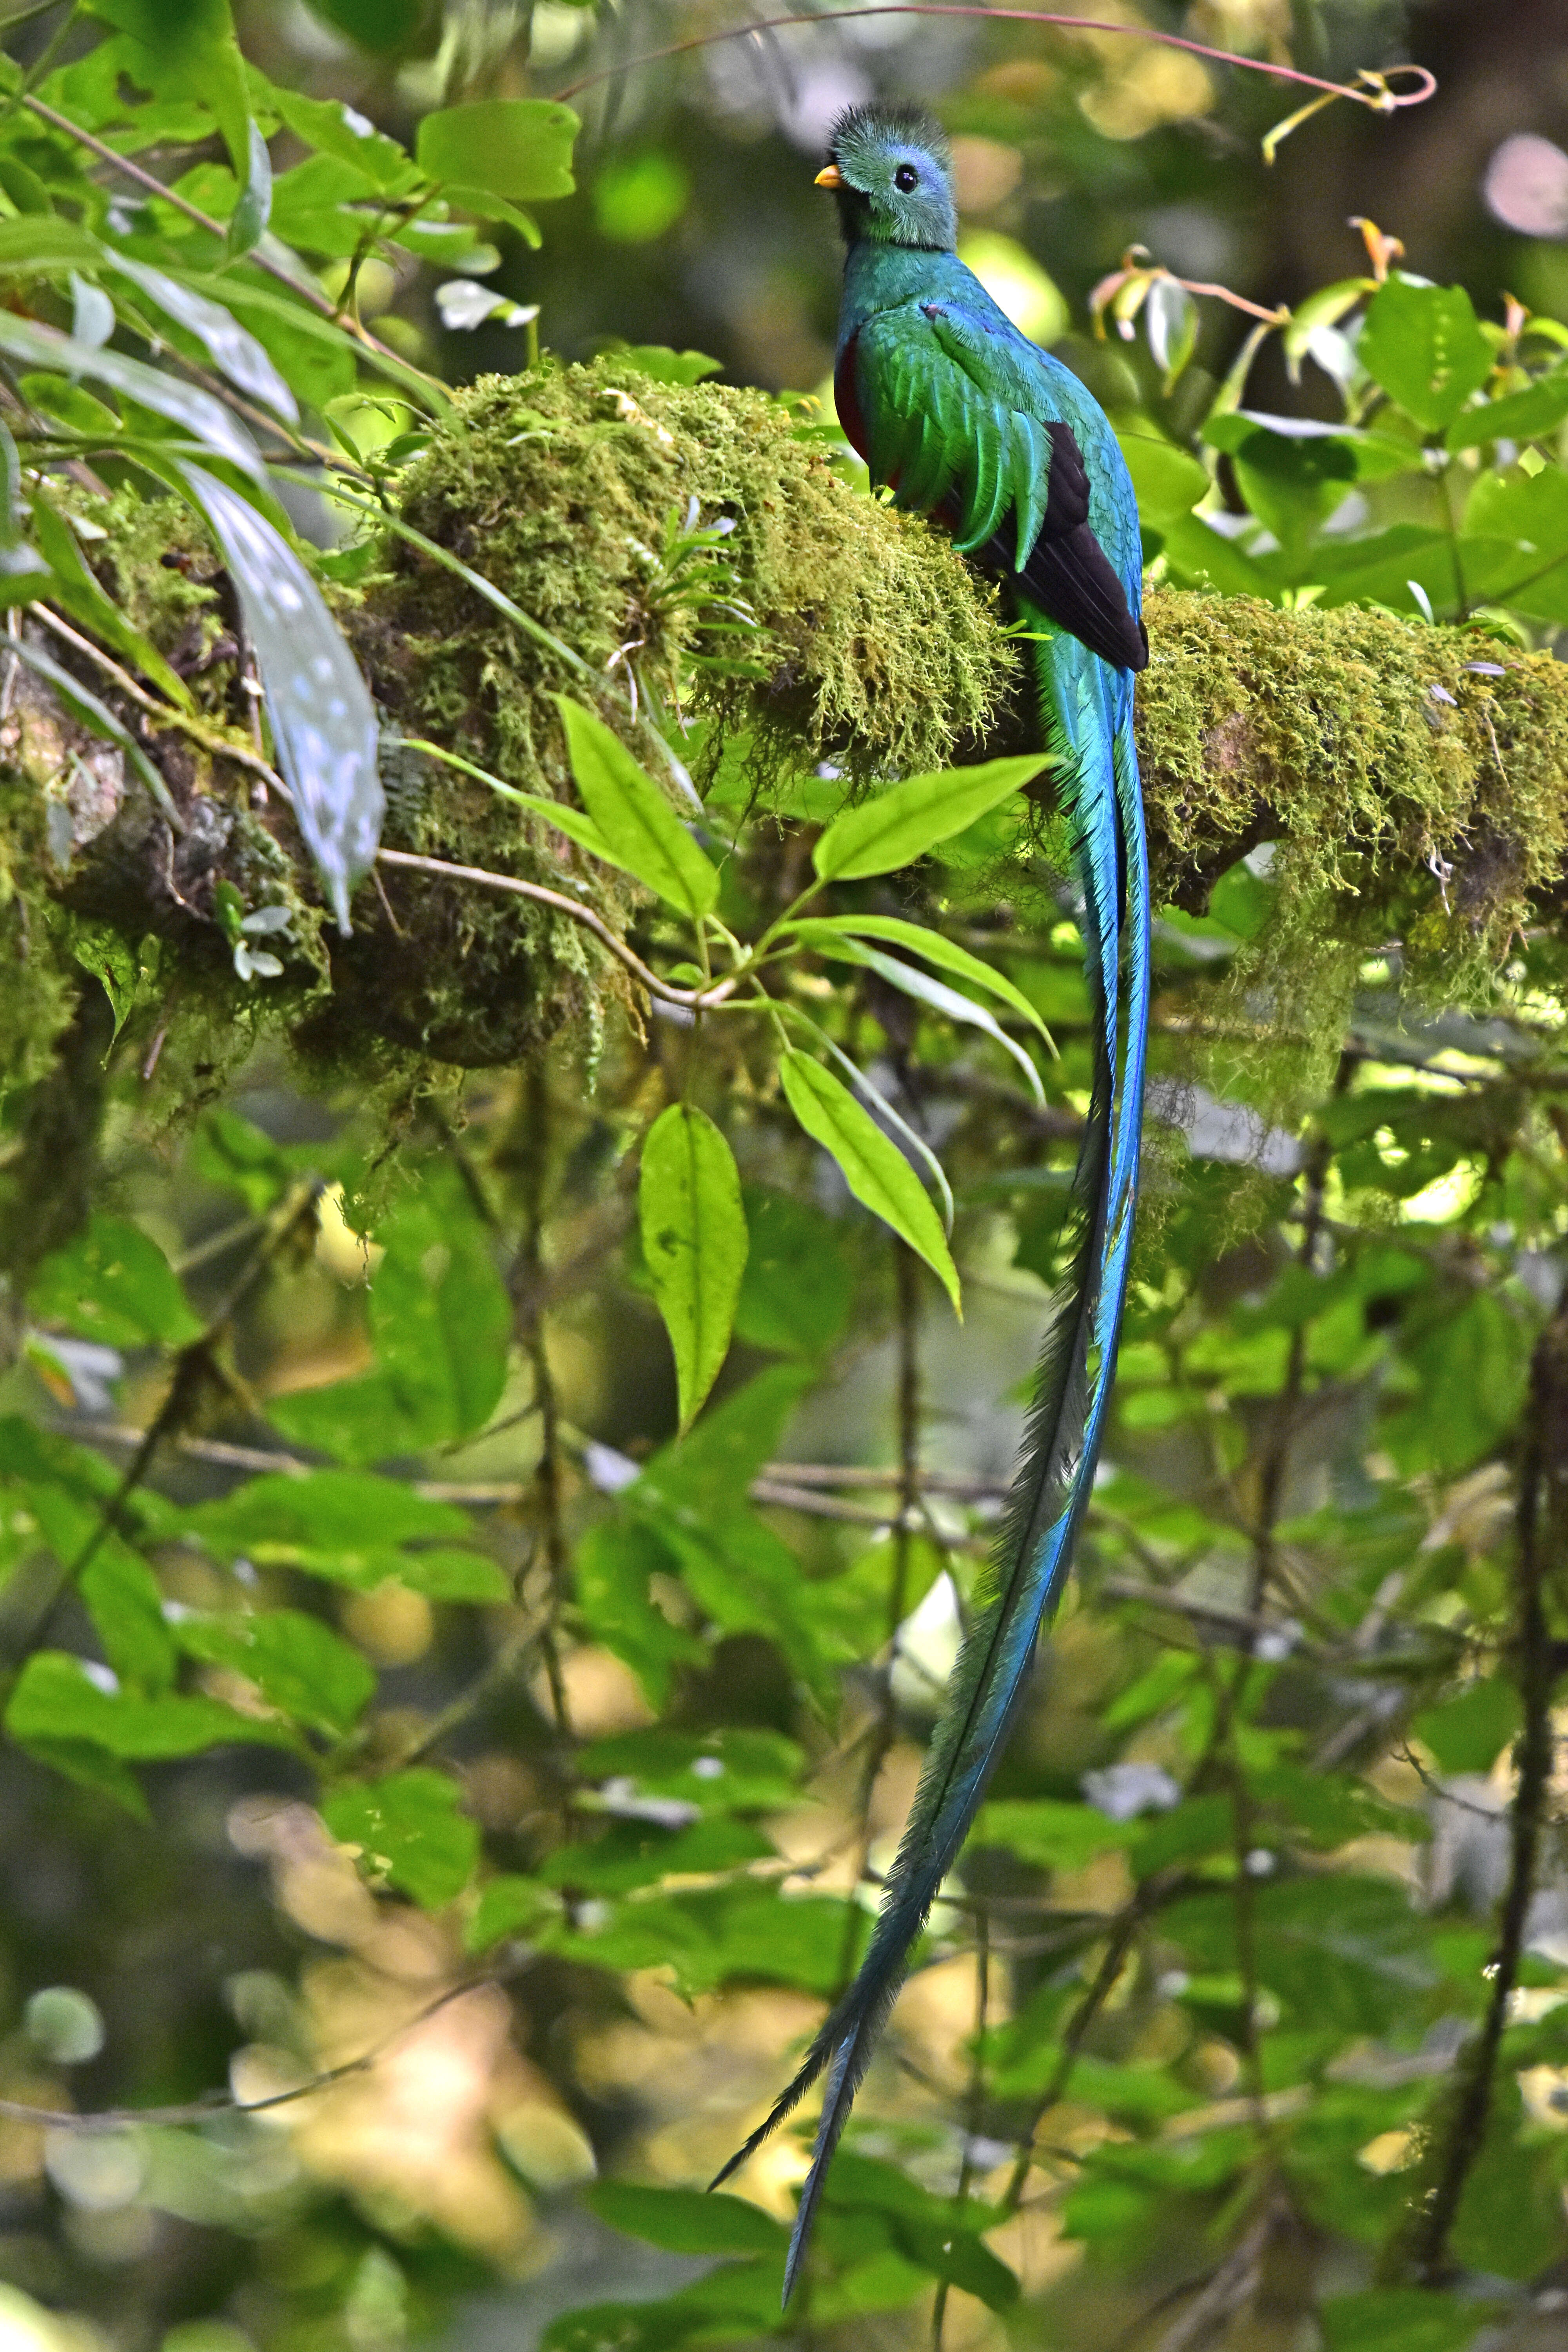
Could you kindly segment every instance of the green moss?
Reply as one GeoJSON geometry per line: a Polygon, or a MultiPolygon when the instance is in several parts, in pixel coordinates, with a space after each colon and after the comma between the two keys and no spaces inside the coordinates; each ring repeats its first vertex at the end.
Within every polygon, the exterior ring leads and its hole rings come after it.
{"type": "Polygon", "coordinates": [[[1214,879],[1255,843],[1278,841],[1282,902],[1323,905],[1326,893],[1363,933],[1397,912],[1413,970],[1426,985],[1450,992],[1460,963],[1473,970],[1496,959],[1542,893],[1555,890],[1568,838],[1568,669],[1546,654],[1527,655],[1468,630],[1415,625],[1385,613],[1356,607],[1289,613],[1254,600],[1159,591],[1148,602],[1152,661],[1139,686],[1138,734],[1158,894],[1187,906],[1201,906],[1214,879]],[[1474,664],[1501,665],[1500,677],[1477,672],[1474,664]]]}

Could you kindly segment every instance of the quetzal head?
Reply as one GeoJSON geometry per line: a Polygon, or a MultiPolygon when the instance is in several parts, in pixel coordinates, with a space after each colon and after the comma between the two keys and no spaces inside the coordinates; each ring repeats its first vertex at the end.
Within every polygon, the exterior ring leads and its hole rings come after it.
{"type": "Polygon", "coordinates": [[[865,239],[916,249],[951,251],[956,243],[957,221],[949,174],[949,150],[942,129],[920,108],[872,104],[849,109],[834,123],[829,141],[829,161],[815,183],[837,193],[844,238],[851,245],[865,239]]]}

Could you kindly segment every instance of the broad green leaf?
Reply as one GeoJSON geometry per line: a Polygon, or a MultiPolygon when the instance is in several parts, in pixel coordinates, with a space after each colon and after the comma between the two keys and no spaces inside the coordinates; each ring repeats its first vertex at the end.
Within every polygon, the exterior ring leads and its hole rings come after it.
{"type": "Polygon", "coordinates": [[[0,275],[51,274],[74,269],[95,269],[103,258],[103,247],[85,229],[61,216],[31,215],[23,218],[0,220],[0,275]]]}
{"type": "Polygon", "coordinates": [[[1116,436],[1132,478],[1141,520],[1155,530],[1189,512],[1211,487],[1207,469],[1188,452],[1150,431],[1122,430],[1116,436]]]}
{"type": "Polygon", "coordinates": [[[749,1247],[736,1309],[735,1329],[751,1345],[793,1355],[823,1356],[837,1344],[850,1313],[852,1285],[839,1229],[819,1208],[781,1192],[746,1186],[742,1195],[749,1232],[749,1247]]]}
{"type": "Polygon", "coordinates": [[[130,36],[141,53],[142,71],[133,77],[156,93],[195,97],[216,117],[236,171],[243,180],[248,171],[250,116],[245,66],[237,40],[228,0],[91,0],[91,13],[130,36]]]}
{"type": "Polygon", "coordinates": [[[571,168],[574,144],[581,119],[567,106],[547,100],[486,100],[437,110],[421,117],[415,149],[418,164],[434,180],[520,202],[539,202],[572,194],[575,185],[571,168]]]}
{"type": "Polygon", "coordinates": [[[0,349],[28,366],[84,376],[105,384],[163,417],[259,482],[263,467],[256,445],[222,401],[169,373],[107,348],[91,347],[37,322],[0,310],[0,349]]]}
{"type": "Polygon", "coordinates": [[[174,1644],[163,1618],[160,1586],[145,1560],[112,1531],[101,1538],[80,1577],[79,1588],[110,1665],[123,1683],[134,1684],[144,1695],[156,1696],[173,1684],[175,1663],[174,1644]]]}
{"type": "Polygon", "coordinates": [[[374,54],[384,57],[396,57],[417,48],[426,35],[432,15],[429,0],[308,0],[312,14],[374,54]]]}
{"type": "Polygon", "coordinates": [[[721,877],[672,810],[666,797],[610,729],[581,704],[559,693],[553,698],[561,713],[575,782],[590,814],[609,848],[610,859],[693,919],[710,912],[717,901],[721,877]]]}
{"type": "Polygon", "coordinates": [[[1500,440],[1524,441],[1553,432],[1568,414],[1568,368],[1561,368],[1522,391],[1462,412],[1450,424],[1445,436],[1445,446],[1452,452],[1500,440]]]}
{"type": "Polygon", "coordinates": [[[1318,2312],[1327,2352],[1467,2352],[1491,2317],[1490,2307],[1425,2289],[1384,2287],[1325,2299],[1318,2312]]]}
{"type": "Polygon", "coordinates": [[[265,1699],[301,1725],[338,1738],[351,1731],[375,1688],[376,1675],[359,1653],[315,1617],[289,1609],[270,1609],[250,1616],[201,1616],[182,1620],[176,1628],[179,1645],[194,1657],[231,1669],[255,1683],[265,1699]]]}
{"type": "MultiPolygon", "coordinates": [[[[266,103],[307,147],[352,164],[384,195],[404,195],[418,184],[419,175],[405,148],[342,100],[312,98],[266,79],[253,64],[249,68],[253,95],[266,103]]],[[[370,5],[391,19],[398,13],[392,0],[370,0],[370,5]]]]}
{"type": "Polygon", "coordinates": [[[299,408],[293,394],[258,340],[238,323],[227,308],[190,285],[144,263],[119,255],[111,263],[116,272],[140,288],[171,319],[192,333],[204,346],[215,366],[232,384],[293,425],[299,422],[299,408]]]}
{"type": "Polygon", "coordinates": [[[240,1713],[212,1698],[174,1694],[142,1698],[103,1687],[79,1658],[57,1651],[41,1651],[29,1657],[17,1680],[5,1713],[6,1729],[20,1745],[80,1740],[123,1760],[152,1760],[186,1757],[234,1743],[295,1747],[294,1735],[285,1728],[240,1713]]]}
{"type": "Polygon", "coordinates": [[[274,1472],[248,1479],[226,1498],[200,1506],[187,1515],[186,1525],[216,1550],[231,1558],[265,1543],[320,1550],[341,1548],[356,1558],[372,1553],[384,1559],[404,1544],[461,1537],[468,1532],[468,1516],[455,1505],[423,1498],[404,1483],[363,1471],[321,1468],[300,1476],[274,1472]]]}
{"type": "Polygon", "coordinates": [[[295,816],[343,933],[349,932],[349,897],[374,861],[385,804],[377,763],[379,731],[375,710],[357,664],[310,573],[279,531],[243,498],[202,468],[188,465],[181,469],[223,552],[255,651],[279,765],[292,794],[295,816]]]}
{"type": "Polygon", "coordinates": [[[85,1234],[45,1259],[30,1290],[31,1313],[41,1322],[62,1324],[79,1336],[117,1347],[159,1344],[176,1348],[198,1337],[203,1328],[161,1249],[151,1238],[127,1221],[99,1213],[85,1234]]]}
{"type": "Polygon", "coordinates": [[[899,918],[853,912],[831,918],[796,918],[786,927],[806,945],[820,946],[826,953],[831,938],[871,939],[903,947],[936,967],[992,993],[1029,1024],[1050,1044],[1050,1033],[1037,1008],[1007,975],[934,929],[899,918]]]}
{"type": "Polygon", "coordinates": [[[369,1314],[377,1365],[370,1374],[272,1400],[270,1417],[291,1438],[355,1463],[371,1463],[473,1433],[494,1410],[506,1383],[512,1324],[511,1304],[495,1265],[493,1236],[479,1219],[456,1171],[447,1162],[426,1162],[418,1190],[405,1194],[376,1237],[386,1252],[369,1290],[369,1314]]]}
{"type": "Polygon", "coordinates": [[[841,1083],[808,1055],[788,1047],[780,1056],[780,1078],[787,1101],[803,1129],[834,1158],[854,1196],[893,1228],[939,1276],[957,1310],[962,1312],[958,1276],[936,1212],[910,1163],[841,1083]]]}
{"type": "Polygon", "coordinates": [[[487,1882],[465,1929],[465,1949],[473,1954],[482,1953],[503,1937],[518,1934],[531,1934],[561,1916],[561,1899],[555,1892],[534,1880],[514,1874],[499,1874],[487,1882]]]}
{"type": "Polygon", "coordinates": [[[1415,1718],[1412,1727],[1445,1773],[1488,1773],[1517,1736],[1521,1723],[1521,1705],[1517,1686],[1504,1675],[1497,1674],[1473,1682],[1468,1689],[1441,1706],[1423,1709],[1415,1718]]]}
{"type": "Polygon", "coordinates": [[[1133,1845],[1147,1825],[1141,1820],[1115,1822],[1091,1805],[1046,1798],[993,1801],[983,1807],[972,1833],[976,1843],[1000,1845],[1032,1865],[1059,1870],[1079,1869],[1100,1853],[1133,1845]]]}
{"type": "Polygon", "coordinates": [[[788,2243],[788,2231],[758,2207],[737,2197],[686,2189],[641,2187],[622,2182],[601,2182],[585,2190],[584,2200],[600,2220],[626,2234],[678,2253],[740,2255],[782,2253],[788,2243]]]}
{"type": "Polygon", "coordinates": [[[1049,763],[1043,753],[993,761],[967,768],[937,772],[910,778],[869,802],[845,811],[821,835],[814,849],[814,867],[822,881],[859,878],[895,870],[911,863],[931,847],[959,833],[1021,789],[1049,763]]]}
{"type": "MultiPolygon", "coordinates": [[[[431,378],[379,344],[367,344],[349,335],[342,328],[271,286],[256,283],[241,269],[226,271],[220,281],[227,308],[248,314],[254,334],[295,389],[320,408],[327,398],[353,390],[360,364],[391,380],[426,409],[445,410],[450,405],[443,388],[431,378]],[[301,381],[301,364],[314,371],[301,381]]],[[[203,288],[211,282],[207,274],[169,268],[163,273],[176,282],[203,288]]]]}
{"type": "Polygon", "coordinates": [[[431,1601],[458,1603],[503,1603],[515,1598],[512,1588],[497,1561],[478,1551],[448,1547],[429,1547],[403,1552],[395,1567],[395,1580],[431,1601]]]}
{"type": "Polygon", "coordinates": [[[720,1129],[694,1105],[668,1106],[650,1129],[643,1147],[639,1187],[639,1214],[645,1259],[676,1359],[681,1431],[689,1428],[727,1355],[749,1240],[739,1177],[731,1150],[720,1129]]]}
{"type": "Polygon", "coordinates": [[[1469,295],[1460,287],[1416,286],[1395,275],[1390,278],[1369,303],[1357,347],[1358,356],[1376,383],[1428,433],[1442,432],[1491,373],[1494,356],[1491,346],[1480,331],[1469,295]]]}
{"type": "Polygon", "coordinates": [[[700,1664],[707,1654],[695,1634],[673,1623],[650,1598],[650,1575],[678,1576],[681,1561],[656,1528],[642,1517],[627,1515],[591,1528],[579,1543],[574,1562],[577,1604],[591,1634],[632,1669],[655,1710],[662,1711],[668,1704],[673,1671],[679,1664],[700,1664]]]}
{"type": "Polygon", "coordinates": [[[604,1835],[558,1847],[540,1865],[539,1877],[545,1885],[594,1894],[618,1895],[656,1885],[668,1876],[699,1876],[731,1873],[750,1862],[774,1858],[775,1850],[769,1841],[745,1823],[728,1816],[709,1816],[673,1829],[645,1820],[615,1820],[604,1835]]]}
{"type": "Polygon", "coordinates": [[[424,1909],[440,1909],[463,1891],[472,1874],[480,1844],[478,1824],[457,1810],[461,1790],[447,1775],[429,1768],[415,1768],[370,1784],[342,1789],[323,1804],[323,1817],[333,1837],[360,1848],[364,1868],[411,1895],[424,1909]]]}
{"type": "Polygon", "coordinates": [[[576,1761],[581,1784],[612,1783],[630,1796],[673,1800],[689,1810],[688,1819],[700,1814],[777,1811],[799,1802],[800,1748],[780,1733],[723,1727],[701,1735],[657,1727],[591,1741],[579,1751],[576,1761]]]}

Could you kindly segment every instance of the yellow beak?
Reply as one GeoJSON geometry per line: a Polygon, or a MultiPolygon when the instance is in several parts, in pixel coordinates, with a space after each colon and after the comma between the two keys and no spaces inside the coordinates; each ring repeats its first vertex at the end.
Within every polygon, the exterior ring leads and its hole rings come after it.
{"type": "Polygon", "coordinates": [[[829,163],[816,177],[814,183],[816,186],[831,190],[838,190],[846,184],[838,167],[835,163],[829,163]]]}

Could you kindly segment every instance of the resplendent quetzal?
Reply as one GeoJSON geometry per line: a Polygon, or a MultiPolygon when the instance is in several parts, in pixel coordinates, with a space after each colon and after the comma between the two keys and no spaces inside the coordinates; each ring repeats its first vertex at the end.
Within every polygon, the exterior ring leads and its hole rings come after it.
{"type": "Polygon", "coordinates": [[[920,112],[872,104],[840,117],[818,184],[835,191],[847,249],[835,386],[840,422],[879,485],[949,528],[958,549],[1001,583],[1030,634],[1042,725],[1073,833],[1095,1040],[1094,1082],[1075,1181],[1077,1250],[1047,1333],[1032,1414],[994,1562],[993,1589],[963,1642],[865,1961],[763,2125],[718,2178],[726,2179],[826,2070],[827,2093],[785,2268],[785,2301],[795,2283],[831,2156],[931,1904],[966,1835],[1023,1693],[1041,1624],[1058,1597],[1093,1481],[1106,1417],[1127,1281],[1138,1178],[1149,996],[1150,894],[1141,793],[1132,731],[1133,673],[1144,666],[1139,519],[1130,475],[1105,412],[1070,371],[1024,338],[955,253],[956,216],[942,133],[920,112]]]}

